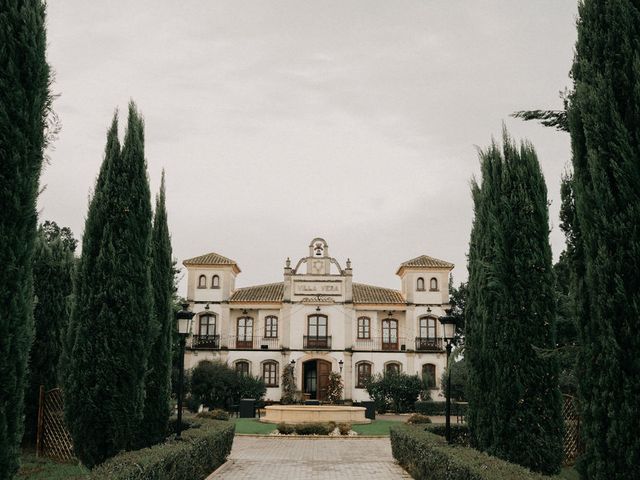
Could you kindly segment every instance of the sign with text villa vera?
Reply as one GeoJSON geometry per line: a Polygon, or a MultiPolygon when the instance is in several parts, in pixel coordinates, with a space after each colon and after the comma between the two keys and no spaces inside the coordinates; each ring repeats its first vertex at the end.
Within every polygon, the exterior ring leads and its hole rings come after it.
{"type": "Polygon", "coordinates": [[[310,295],[333,296],[342,296],[342,282],[338,281],[294,281],[294,295],[310,295]]]}

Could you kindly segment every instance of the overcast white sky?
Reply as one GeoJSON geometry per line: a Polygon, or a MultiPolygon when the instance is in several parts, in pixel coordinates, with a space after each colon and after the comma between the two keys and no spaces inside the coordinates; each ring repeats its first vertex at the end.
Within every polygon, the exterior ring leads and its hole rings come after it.
{"type": "Polygon", "coordinates": [[[476,146],[485,147],[505,123],[515,138],[528,137],[537,148],[550,192],[551,241],[556,259],[565,244],[558,226],[559,182],[570,158],[569,135],[508,117],[515,109],[562,108],[558,92],[571,84],[568,75],[574,50],[576,0],[430,1],[265,1],[119,1],[54,0],[48,2],[49,60],[56,72],[55,92],[62,95],[54,104],[63,128],[40,181],[47,186],[38,203],[42,219],[52,219],[82,236],[89,195],[102,160],[107,128],[116,107],[124,114],[130,97],[137,103],[146,120],[146,152],[152,191],[157,192],[162,168],[166,170],[169,219],[175,257],[180,260],[211,251],[236,259],[242,269],[238,286],[281,281],[284,259],[305,257],[310,239],[324,236],[338,261],[353,260],[354,281],[399,288],[395,271],[400,262],[424,253],[456,263],[455,281],[466,279],[466,257],[473,212],[468,183],[478,169],[476,146]]]}

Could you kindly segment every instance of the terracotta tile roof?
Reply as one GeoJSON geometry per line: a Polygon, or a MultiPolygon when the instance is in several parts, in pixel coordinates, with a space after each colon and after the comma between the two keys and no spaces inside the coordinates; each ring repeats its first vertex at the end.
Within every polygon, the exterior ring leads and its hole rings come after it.
{"type": "Polygon", "coordinates": [[[360,304],[405,304],[406,302],[400,291],[392,289],[357,283],[353,283],[353,302],[360,304]]]}
{"type": "Polygon", "coordinates": [[[241,288],[235,290],[230,299],[230,302],[282,302],[283,298],[284,282],[275,283],[241,288]]]}
{"type": "MultiPolygon", "coordinates": [[[[402,295],[399,291],[392,289],[357,283],[353,283],[353,302],[361,304],[405,304],[406,302],[402,295]]],[[[281,302],[283,298],[284,282],[239,288],[231,295],[230,302],[281,302]]]]}
{"type": "Polygon", "coordinates": [[[202,255],[184,260],[182,264],[186,266],[189,265],[237,265],[237,263],[233,260],[213,252],[202,255]]]}
{"type": "Polygon", "coordinates": [[[413,259],[403,262],[400,267],[416,267],[439,268],[454,268],[454,264],[438,259],[431,257],[427,255],[422,255],[413,259]]]}

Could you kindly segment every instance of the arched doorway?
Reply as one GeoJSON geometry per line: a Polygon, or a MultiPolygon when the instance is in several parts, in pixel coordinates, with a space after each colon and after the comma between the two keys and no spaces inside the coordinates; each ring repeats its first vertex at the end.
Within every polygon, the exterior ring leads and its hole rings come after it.
{"type": "Polygon", "coordinates": [[[327,396],[327,390],[329,375],[332,369],[330,362],[318,359],[313,359],[303,363],[303,392],[311,397],[311,399],[316,399],[322,401],[326,400],[327,396]]]}

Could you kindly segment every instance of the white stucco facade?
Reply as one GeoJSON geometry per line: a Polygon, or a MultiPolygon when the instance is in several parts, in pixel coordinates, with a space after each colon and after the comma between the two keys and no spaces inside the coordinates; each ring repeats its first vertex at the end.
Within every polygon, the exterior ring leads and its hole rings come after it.
{"type": "Polygon", "coordinates": [[[187,299],[195,316],[185,358],[185,368],[193,368],[199,361],[219,359],[252,375],[266,378],[268,385],[266,399],[276,401],[281,397],[281,377],[284,366],[294,361],[297,388],[311,397],[323,399],[325,380],[329,371],[341,372],[344,382],[344,398],[356,401],[368,400],[369,396],[361,385],[363,377],[395,368],[407,373],[428,376],[436,381],[432,393],[434,399],[441,396],[440,378],[446,363],[442,327],[437,320],[448,307],[448,283],[453,264],[424,255],[403,263],[396,272],[400,279],[400,289],[396,290],[353,282],[353,271],[349,260],[343,268],[329,253],[329,246],[321,237],[310,243],[308,255],[293,264],[288,258],[285,263],[282,282],[235,289],[235,280],[241,269],[234,261],[213,252],[183,261],[187,271],[187,299]]]}

